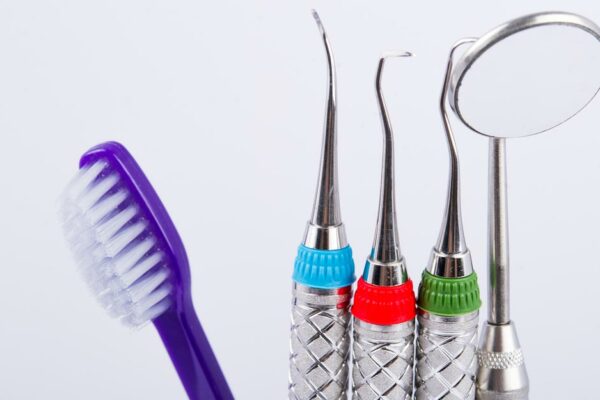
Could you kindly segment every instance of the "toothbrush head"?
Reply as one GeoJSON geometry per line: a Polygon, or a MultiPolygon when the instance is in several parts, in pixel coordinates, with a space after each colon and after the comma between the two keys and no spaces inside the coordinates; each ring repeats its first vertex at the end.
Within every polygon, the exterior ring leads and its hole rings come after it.
{"type": "Polygon", "coordinates": [[[167,212],[155,191],[137,163],[124,146],[115,142],[107,142],[92,148],[83,155],[80,161],[80,170],[67,187],[62,197],[60,212],[66,237],[84,278],[101,303],[113,317],[118,318],[127,325],[136,327],[157,319],[169,310],[181,307],[183,296],[189,296],[190,276],[188,260],[182,242],[167,212]]]}

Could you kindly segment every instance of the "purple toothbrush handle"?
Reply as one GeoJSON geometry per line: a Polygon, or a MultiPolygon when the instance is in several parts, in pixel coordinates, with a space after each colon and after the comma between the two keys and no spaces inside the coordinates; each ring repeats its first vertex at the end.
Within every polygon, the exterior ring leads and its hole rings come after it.
{"type": "Polygon", "coordinates": [[[181,312],[174,309],[166,313],[154,320],[154,324],[162,340],[190,400],[233,400],[234,398],[207,338],[191,304],[185,311],[181,312]]]}

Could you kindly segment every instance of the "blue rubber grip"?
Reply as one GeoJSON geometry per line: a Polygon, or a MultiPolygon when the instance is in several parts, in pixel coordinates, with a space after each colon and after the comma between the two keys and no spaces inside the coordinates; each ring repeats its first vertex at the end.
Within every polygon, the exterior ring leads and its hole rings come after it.
{"type": "Polygon", "coordinates": [[[336,289],[352,285],[355,281],[354,268],[354,263],[350,246],[337,250],[319,250],[300,245],[298,249],[298,253],[295,261],[293,279],[295,282],[309,287],[327,289],[336,289]]]}

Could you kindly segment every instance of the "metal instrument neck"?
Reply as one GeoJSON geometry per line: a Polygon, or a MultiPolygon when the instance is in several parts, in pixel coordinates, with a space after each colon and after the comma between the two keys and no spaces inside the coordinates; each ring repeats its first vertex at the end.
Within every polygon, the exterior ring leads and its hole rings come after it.
{"type": "Polygon", "coordinates": [[[399,240],[396,218],[395,191],[394,156],[394,141],[392,129],[381,88],[381,82],[383,70],[385,62],[385,58],[380,58],[376,76],[376,90],[383,128],[383,157],[379,205],[375,236],[370,259],[380,263],[399,263],[403,258],[401,254],[399,240]]]}
{"type": "Polygon", "coordinates": [[[457,42],[453,47],[448,58],[448,62],[440,100],[440,110],[448,144],[450,163],[449,180],[446,205],[441,230],[430,261],[429,271],[435,275],[454,278],[466,276],[473,272],[471,256],[466,244],[462,222],[461,210],[460,177],[458,153],[456,144],[446,107],[447,95],[452,73],[454,51],[463,44],[473,41],[469,38],[457,42]]]}
{"type": "Polygon", "coordinates": [[[363,275],[363,279],[368,283],[380,286],[394,286],[403,284],[409,279],[406,269],[405,260],[401,253],[397,225],[395,197],[394,137],[381,86],[382,78],[386,57],[409,57],[413,55],[407,51],[401,53],[391,53],[380,58],[377,70],[375,84],[377,99],[382,122],[383,134],[383,147],[382,168],[379,203],[378,214],[374,241],[371,253],[366,262],[363,275]]]}
{"type": "Polygon", "coordinates": [[[328,74],[327,97],[323,140],[318,180],[311,220],[310,221],[312,225],[323,227],[336,226],[341,224],[341,216],[339,200],[337,165],[336,120],[336,80],[334,59],[327,35],[317,14],[313,13],[321,34],[326,53],[328,65],[328,74]]]}
{"type": "Polygon", "coordinates": [[[460,181],[459,162],[456,144],[446,108],[446,95],[452,68],[452,59],[449,59],[448,65],[440,102],[440,109],[444,125],[448,146],[450,163],[448,188],[446,205],[442,228],[437,243],[436,249],[447,254],[453,254],[462,253],[467,250],[462,224],[460,194],[460,181]]]}
{"type": "Polygon", "coordinates": [[[491,324],[499,325],[510,323],[509,272],[509,251],[507,197],[506,158],[505,139],[491,138],[489,144],[488,228],[489,268],[489,311],[488,319],[491,324]]]}

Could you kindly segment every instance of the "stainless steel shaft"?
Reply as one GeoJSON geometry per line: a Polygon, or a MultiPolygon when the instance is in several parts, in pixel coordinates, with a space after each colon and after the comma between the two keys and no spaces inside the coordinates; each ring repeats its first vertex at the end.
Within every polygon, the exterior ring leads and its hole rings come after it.
{"type": "Polygon", "coordinates": [[[413,393],[413,375],[415,326],[413,320],[400,324],[384,326],[366,323],[354,317],[353,322],[354,331],[353,352],[353,381],[352,396],[353,400],[411,400],[413,393]]]}
{"type": "Polygon", "coordinates": [[[477,341],[478,311],[469,314],[456,317],[443,317],[421,312],[418,316],[418,324],[416,382],[416,400],[471,400],[476,398],[475,377],[477,369],[477,341]]]}
{"type": "Polygon", "coordinates": [[[488,319],[490,323],[500,325],[510,323],[510,285],[508,222],[507,188],[506,173],[506,144],[504,139],[492,138],[489,146],[488,221],[489,291],[488,319]]]}
{"type": "Polygon", "coordinates": [[[293,292],[289,389],[289,399],[298,400],[346,400],[347,396],[349,351],[351,339],[350,315],[349,308],[352,291],[350,286],[340,289],[316,289],[294,283],[293,292]]]}
{"type": "Polygon", "coordinates": [[[489,257],[489,299],[488,320],[483,329],[479,349],[479,368],[477,376],[477,398],[483,400],[527,400],[529,396],[529,382],[525,364],[514,323],[510,320],[509,255],[506,164],[506,146],[505,139],[491,138],[489,148],[489,219],[488,223],[489,257]]]}

